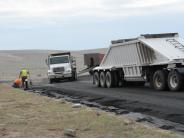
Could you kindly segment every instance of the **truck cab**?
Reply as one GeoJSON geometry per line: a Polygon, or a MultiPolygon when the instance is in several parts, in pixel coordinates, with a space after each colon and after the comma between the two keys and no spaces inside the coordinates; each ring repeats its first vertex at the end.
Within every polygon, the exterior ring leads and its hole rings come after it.
{"type": "Polygon", "coordinates": [[[49,68],[48,71],[47,75],[48,75],[49,82],[52,83],[56,81],[58,81],[64,79],[75,80],[77,79],[76,62],[74,57],[72,56],[71,56],[70,52],[66,52],[68,53],[59,53],[51,54],[49,55],[47,60],[46,61],[47,64],[49,68]]]}

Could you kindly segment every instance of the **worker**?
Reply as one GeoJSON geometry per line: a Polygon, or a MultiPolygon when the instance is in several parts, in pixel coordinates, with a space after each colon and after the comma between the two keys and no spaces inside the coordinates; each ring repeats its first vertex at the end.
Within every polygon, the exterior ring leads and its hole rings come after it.
{"type": "Polygon", "coordinates": [[[13,87],[16,88],[20,88],[21,86],[21,79],[16,79],[13,84],[13,87]]]}
{"type": "Polygon", "coordinates": [[[19,78],[21,78],[22,82],[22,88],[28,89],[26,88],[28,88],[28,84],[27,80],[30,75],[28,70],[24,68],[24,70],[23,68],[20,72],[19,78]]]}

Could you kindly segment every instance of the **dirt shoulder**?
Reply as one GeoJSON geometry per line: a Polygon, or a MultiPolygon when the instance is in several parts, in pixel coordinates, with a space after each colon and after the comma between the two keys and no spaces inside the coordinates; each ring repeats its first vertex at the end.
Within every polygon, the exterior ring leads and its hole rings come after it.
{"type": "Polygon", "coordinates": [[[71,129],[76,130],[76,137],[81,138],[127,138],[125,137],[134,138],[172,138],[178,138],[183,136],[178,136],[167,131],[165,131],[155,128],[148,127],[125,118],[93,108],[89,108],[85,106],[81,108],[72,108],[73,104],[61,100],[57,100],[32,93],[25,92],[21,90],[12,88],[6,84],[0,84],[0,137],[25,137],[23,138],[32,137],[54,137],[63,138],[68,137],[64,135],[66,129],[71,129]]]}

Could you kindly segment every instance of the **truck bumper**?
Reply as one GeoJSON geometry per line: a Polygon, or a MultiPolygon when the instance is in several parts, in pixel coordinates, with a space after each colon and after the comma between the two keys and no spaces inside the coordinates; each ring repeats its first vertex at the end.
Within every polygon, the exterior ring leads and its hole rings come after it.
{"type": "Polygon", "coordinates": [[[70,73],[68,74],[52,74],[48,75],[48,78],[51,79],[58,79],[71,78],[72,76],[72,74],[70,73]]]}

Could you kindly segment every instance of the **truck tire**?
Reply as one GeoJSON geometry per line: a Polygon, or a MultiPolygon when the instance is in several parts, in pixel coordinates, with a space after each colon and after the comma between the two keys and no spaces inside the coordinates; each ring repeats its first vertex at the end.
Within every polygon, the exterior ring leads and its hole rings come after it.
{"type": "Polygon", "coordinates": [[[104,87],[105,89],[106,85],[106,75],[104,71],[103,70],[100,74],[100,83],[101,87],[104,87]]]}
{"type": "Polygon", "coordinates": [[[109,70],[106,74],[106,84],[107,88],[112,88],[113,87],[113,83],[114,79],[113,80],[113,75],[109,70]]]}
{"type": "Polygon", "coordinates": [[[155,72],[153,78],[153,83],[154,89],[161,91],[166,90],[167,86],[167,78],[168,74],[167,71],[161,70],[159,70],[155,72]]]}
{"type": "Polygon", "coordinates": [[[168,86],[171,91],[177,91],[181,90],[183,81],[181,74],[180,74],[176,71],[171,71],[168,76],[168,86]]]}
{"type": "Polygon", "coordinates": [[[94,75],[94,82],[95,86],[100,87],[100,77],[98,72],[95,72],[94,75]]]}

